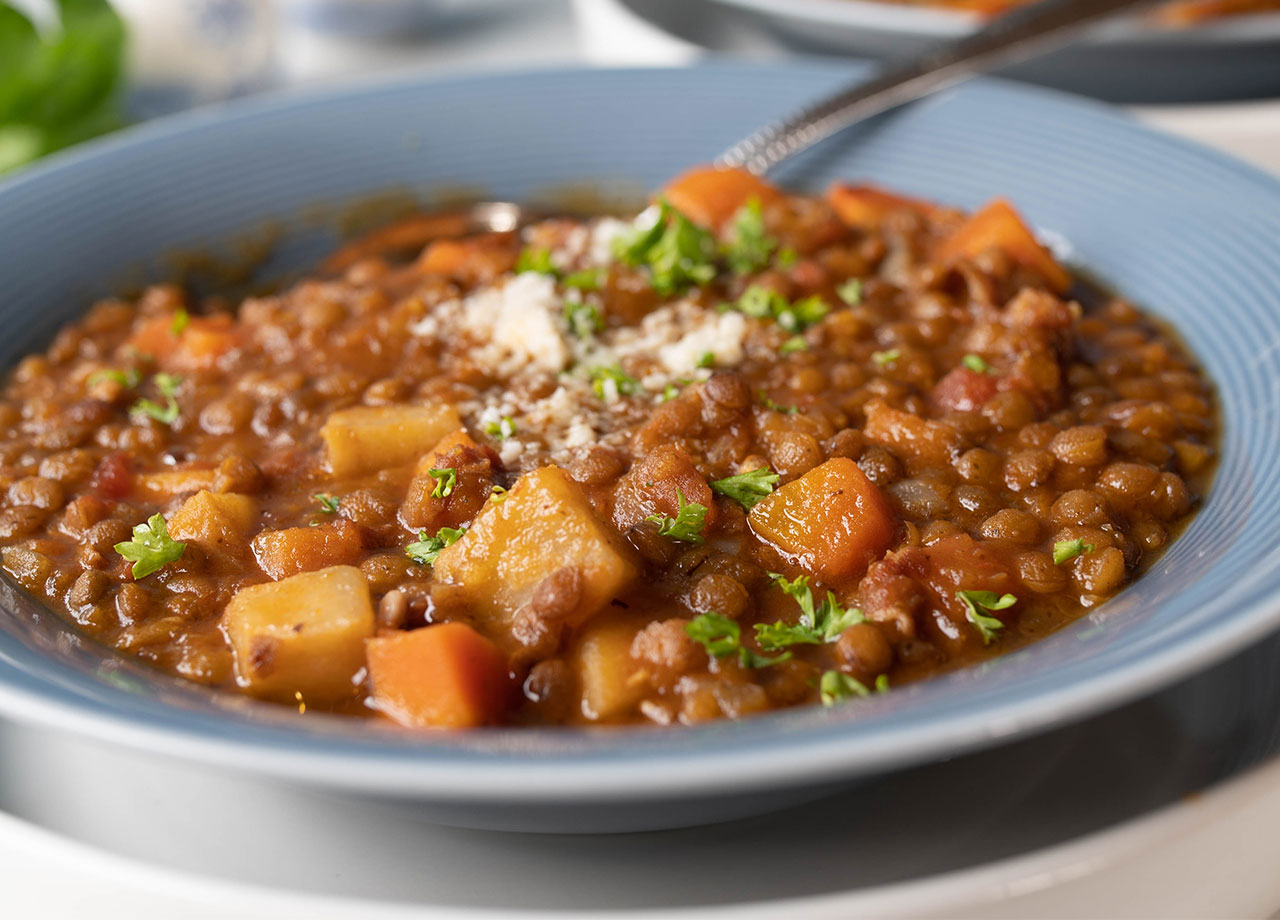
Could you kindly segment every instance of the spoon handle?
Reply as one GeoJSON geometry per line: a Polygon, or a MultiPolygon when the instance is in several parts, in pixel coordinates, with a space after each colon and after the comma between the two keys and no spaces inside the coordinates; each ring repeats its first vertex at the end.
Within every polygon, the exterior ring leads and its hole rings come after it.
{"type": "Polygon", "coordinates": [[[725,151],[716,164],[741,167],[761,175],[787,158],[857,122],[999,66],[1015,63],[1060,45],[1085,26],[1129,8],[1144,5],[1153,0],[1042,0],[998,17],[979,30],[960,39],[941,42],[898,64],[892,63],[872,76],[784,119],[762,128],[725,151]]]}

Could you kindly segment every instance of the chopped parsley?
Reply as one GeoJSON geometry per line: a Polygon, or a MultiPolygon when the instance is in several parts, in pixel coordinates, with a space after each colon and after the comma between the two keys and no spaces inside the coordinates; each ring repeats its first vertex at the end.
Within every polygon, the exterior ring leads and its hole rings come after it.
{"type": "Polygon", "coordinates": [[[799,257],[797,252],[791,248],[784,248],[778,252],[776,260],[777,266],[782,269],[788,269],[793,267],[798,261],[799,257]]]}
{"type": "Polygon", "coordinates": [[[428,536],[425,531],[419,532],[419,540],[408,545],[405,550],[407,556],[417,563],[427,565],[434,565],[440,552],[446,547],[455,543],[466,533],[466,528],[457,529],[446,527],[439,530],[435,536],[428,536]]]}
{"type": "Polygon", "coordinates": [[[86,384],[91,387],[102,381],[112,381],[126,389],[135,389],[141,382],[142,378],[140,373],[135,367],[129,367],[124,370],[112,369],[102,369],[94,372],[86,379],[86,384]]]}
{"type": "MultiPolygon", "coordinates": [[[[828,670],[822,674],[819,684],[819,691],[822,704],[829,707],[847,699],[871,697],[873,690],[852,676],[836,670],[828,670]]],[[[881,674],[874,682],[874,692],[883,694],[889,691],[888,675],[881,674]]]]}
{"type": "Polygon", "coordinates": [[[708,508],[696,502],[688,502],[682,492],[677,488],[678,510],[675,518],[656,513],[645,519],[659,524],[659,534],[680,541],[700,544],[705,541],[702,535],[708,508]]]}
{"type": "Polygon", "coordinates": [[[596,306],[582,301],[566,301],[563,308],[563,315],[572,333],[579,338],[587,339],[604,328],[604,320],[596,306]]]}
{"type": "Polygon", "coordinates": [[[715,367],[715,355],[713,351],[708,350],[701,353],[696,363],[697,368],[707,369],[715,367]]]}
{"type": "Polygon", "coordinates": [[[665,386],[659,398],[659,403],[664,403],[674,399],[678,396],[682,387],[687,385],[688,381],[679,380],[669,383],[665,386]]]}
{"type": "Polygon", "coordinates": [[[182,382],[183,377],[162,372],[155,375],[153,380],[159,393],[165,400],[164,406],[148,398],[140,398],[130,408],[131,414],[149,417],[162,424],[171,426],[179,417],[180,411],[175,395],[182,382]]]}
{"type": "Polygon", "coordinates": [[[508,490],[498,484],[494,484],[491,489],[491,494],[493,502],[501,502],[505,500],[508,490]]]}
{"type": "Polygon", "coordinates": [[[737,502],[749,511],[763,498],[771,494],[780,477],[768,467],[761,468],[710,482],[710,486],[713,491],[737,502]]]}
{"type": "Polygon", "coordinates": [[[431,493],[432,498],[447,498],[453,493],[457,480],[457,473],[455,468],[432,468],[428,470],[429,476],[438,481],[431,493]]]}
{"type": "Polygon", "coordinates": [[[328,514],[335,514],[339,512],[340,502],[339,498],[334,496],[322,493],[317,493],[312,496],[320,505],[321,513],[328,514]]]}
{"type": "Polygon", "coordinates": [[[890,363],[898,360],[901,356],[901,350],[896,348],[887,350],[874,352],[871,357],[874,362],[880,366],[884,366],[890,363]]]}
{"type": "Polygon", "coordinates": [[[759,395],[760,401],[765,408],[785,414],[796,414],[800,411],[798,407],[792,406],[784,406],[778,403],[762,391],[759,395]]]}
{"type": "Polygon", "coordinates": [[[962,359],[962,365],[966,368],[977,373],[990,373],[990,366],[987,361],[979,355],[972,353],[968,353],[962,359]]]}
{"type": "Polygon", "coordinates": [[[1053,548],[1053,561],[1055,565],[1061,565],[1082,554],[1092,553],[1096,547],[1092,544],[1087,543],[1082,539],[1056,541],[1053,548]]]}
{"type": "Polygon", "coordinates": [[[764,225],[762,207],[759,199],[753,198],[738,210],[733,219],[731,242],[725,247],[725,257],[731,270],[738,274],[748,274],[768,266],[770,258],[778,246],[777,240],[767,234],[764,225]]]}
{"type": "Polygon", "coordinates": [[[840,285],[837,289],[837,294],[841,300],[850,306],[856,306],[860,304],[862,300],[863,287],[862,280],[855,278],[851,278],[840,285]]]}
{"type": "Polygon", "coordinates": [[[156,513],[144,524],[136,525],[133,529],[133,539],[115,544],[113,549],[126,560],[133,563],[132,575],[135,580],[145,577],[157,571],[165,565],[178,560],[183,554],[186,544],[172,539],[168,533],[166,521],[162,514],[156,513]]]}
{"type": "Polygon", "coordinates": [[[589,268],[566,275],[562,282],[566,287],[584,292],[591,292],[598,291],[603,281],[605,271],[601,268],[589,268]]]}
{"type": "Polygon", "coordinates": [[[1004,625],[998,618],[986,615],[982,611],[997,611],[1009,608],[1017,602],[1017,598],[1011,594],[998,595],[991,591],[975,591],[958,590],[955,595],[966,606],[966,617],[977,628],[983,639],[984,644],[988,644],[997,638],[1004,625]]]}
{"type": "Polygon", "coordinates": [[[762,285],[751,285],[739,297],[737,301],[721,305],[720,310],[735,310],[753,318],[774,320],[783,329],[792,333],[797,333],[819,322],[830,312],[830,308],[819,295],[814,295],[792,303],[776,292],[762,285]]]}
{"type": "Polygon", "coordinates": [[[529,272],[555,276],[557,272],[552,262],[550,249],[542,248],[526,247],[520,254],[517,260],[515,270],[517,274],[529,272]]]}
{"type": "Polygon", "coordinates": [[[514,436],[517,431],[516,423],[508,416],[504,416],[498,421],[492,421],[484,425],[484,431],[491,436],[499,438],[501,440],[506,440],[514,436]]]}
{"type": "Polygon", "coordinates": [[[592,388],[598,397],[607,401],[616,396],[635,395],[640,389],[639,381],[625,373],[620,367],[615,365],[611,367],[603,366],[597,366],[591,369],[592,388]]]}
{"type": "Polygon", "coordinates": [[[775,584],[786,594],[796,600],[802,611],[799,624],[774,623],[770,624],[756,624],[756,640],[767,650],[774,650],[797,644],[822,644],[836,641],[846,628],[864,621],[865,617],[858,608],[843,608],[830,590],[822,601],[816,604],[806,576],[800,576],[790,581],[777,573],[769,573],[775,584]]]}
{"type": "Polygon", "coordinates": [[[715,263],[716,249],[714,238],[662,199],[655,224],[615,241],[614,256],[631,267],[642,267],[648,270],[653,288],[662,296],[671,296],[691,286],[709,283],[718,274],[715,263]]]}
{"type": "Polygon", "coordinates": [[[807,350],[808,344],[802,335],[794,335],[787,340],[779,349],[780,354],[790,354],[795,352],[807,350]]]}
{"type": "Polygon", "coordinates": [[[741,628],[737,622],[711,610],[694,618],[686,626],[686,634],[705,648],[709,655],[717,659],[722,659],[736,655],[743,666],[749,668],[761,668],[786,661],[790,656],[790,652],[770,658],[759,655],[741,644],[741,628]]]}
{"type": "Polygon", "coordinates": [[[185,307],[179,306],[176,311],[170,326],[171,333],[174,337],[178,337],[186,329],[190,322],[190,316],[188,311],[185,307]]]}

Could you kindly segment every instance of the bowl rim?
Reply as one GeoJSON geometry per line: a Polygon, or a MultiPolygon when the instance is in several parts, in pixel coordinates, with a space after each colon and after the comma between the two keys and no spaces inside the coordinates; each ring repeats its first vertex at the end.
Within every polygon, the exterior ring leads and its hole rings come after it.
{"type": "MultiPolygon", "coordinates": [[[[796,710],[753,717],[726,734],[721,723],[677,730],[679,735],[705,742],[693,750],[670,744],[671,729],[587,730],[493,729],[492,733],[538,733],[553,740],[590,737],[589,749],[534,755],[516,748],[514,754],[422,743],[386,743],[388,735],[364,731],[358,739],[327,733],[318,742],[274,724],[254,734],[224,737],[212,729],[234,719],[236,729],[251,724],[225,712],[196,714],[187,721],[157,724],[86,697],[68,697],[64,683],[22,671],[0,651],[0,714],[144,750],[329,787],[475,801],[606,802],[694,796],[723,791],[723,767],[733,770],[733,793],[777,787],[779,775],[798,782],[828,782],[973,749],[1050,728],[1126,702],[1206,666],[1263,637],[1280,625],[1280,584],[1236,611],[1228,624],[1193,644],[1183,637],[1087,682],[984,706],[972,712],[879,725],[869,739],[848,730],[855,722],[826,721],[789,735],[778,732],[801,720],[796,710]],[[656,732],[665,738],[658,744],[640,743],[656,732]],[[462,756],[431,757],[431,752],[462,756]]],[[[406,74],[373,77],[342,86],[282,91],[171,116],[56,155],[0,184],[0,202],[8,190],[50,181],[85,162],[164,139],[293,110],[427,86],[443,92],[453,85],[493,85],[538,74],[590,79],[600,73],[642,78],[656,72],[695,74],[709,70],[751,73],[791,70],[827,76],[857,72],[846,63],[804,60],[762,64],[714,60],[683,68],[541,68],[447,77],[406,74]]],[[[1039,104],[1050,103],[1194,155],[1280,199],[1280,181],[1257,168],[1213,150],[1146,128],[1104,103],[990,78],[974,82],[1039,104]]],[[[320,716],[313,724],[328,725],[351,720],[320,716]]],[[[470,739],[488,732],[465,733],[470,739]]]]}

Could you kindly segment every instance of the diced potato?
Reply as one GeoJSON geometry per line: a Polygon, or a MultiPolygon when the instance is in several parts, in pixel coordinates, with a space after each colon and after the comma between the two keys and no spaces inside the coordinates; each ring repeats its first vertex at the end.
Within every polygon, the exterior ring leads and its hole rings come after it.
{"type": "Polygon", "coordinates": [[[869,184],[853,185],[835,184],[828,190],[827,199],[844,223],[850,226],[866,229],[878,228],[889,214],[902,209],[909,209],[925,216],[932,215],[938,209],[933,204],[893,193],[869,184]]]}
{"type": "Polygon", "coordinates": [[[591,720],[611,719],[623,714],[637,704],[647,690],[641,663],[631,656],[630,650],[637,626],[628,619],[608,619],[593,624],[584,631],[569,656],[571,666],[576,673],[582,698],[582,715],[591,720]]]}
{"type": "Polygon", "coordinates": [[[365,664],[364,642],[374,633],[374,615],[368,585],[358,569],[350,566],[338,566],[277,581],[243,588],[232,597],[222,617],[222,628],[234,650],[238,684],[249,692],[265,698],[292,701],[298,693],[305,702],[326,703],[346,699],[356,691],[355,677],[365,664]]]}
{"type": "Polygon", "coordinates": [[[764,205],[780,197],[780,191],[743,168],[694,167],[669,182],[660,194],[675,208],[695,223],[712,228],[717,228],[732,218],[739,209],[754,199],[764,205]]]}
{"type": "Polygon", "coordinates": [[[581,488],[562,470],[552,466],[525,473],[501,501],[490,501],[461,540],[442,550],[434,566],[437,579],[457,585],[479,615],[490,621],[489,635],[497,635],[508,627],[517,608],[529,600],[539,581],[563,566],[576,566],[582,578],[581,598],[576,609],[565,619],[571,623],[582,623],[617,596],[639,573],[631,550],[613,529],[599,519],[581,488]]]}
{"type": "Polygon", "coordinates": [[[414,727],[465,728],[494,723],[502,716],[510,698],[511,686],[506,659],[492,643],[464,623],[446,623],[371,639],[365,645],[373,700],[381,711],[402,724],[414,727]]]}
{"type": "Polygon", "coordinates": [[[141,496],[156,502],[164,502],[176,496],[202,491],[213,491],[216,487],[218,471],[212,468],[166,470],[138,475],[136,479],[136,488],[141,496]]]}
{"type": "Polygon", "coordinates": [[[912,413],[893,408],[876,398],[865,405],[866,420],[863,430],[866,439],[889,450],[905,461],[910,469],[947,466],[963,444],[958,431],[950,425],[940,421],[925,419],[912,413]]]}
{"type": "Polygon", "coordinates": [[[327,449],[327,460],[330,471],[337,476],[352,476],[407,464],[419,458],[443,437],[462,425],[456,410],[448,405],[402,406],[356,407],[336,411],[330,415],[320,432],[327,449]]]}
{"type": "Polygon", "coordinates": [[[1008,200],[996,199],[973,215],[939,246],[937,255],[943,262],[959,258],[975,258],[990,250],[1000,250],[1015,262],[1044,277],[1052,289],[1058,293],[1064,293],[1071,287],[1071,277],[1037,238],[1008,200]]]}
{"type": "Polygon", "coordinates": [[[255,503],[250,496],[234,493],[218,493],[202,490],[189,498],[168,520],[168,531],[175,540],[195,543],[210,554],[237,555],[245,548],[245,537],[252,526],[256,510],[255,503]]]}
{"type": "Polygon", "coordinates": [[[714,502],[714,495],[705,478],[696,468],[691,457],[683,451],[669,445],[663,445],[640,458],[616,486],[613,516],[615,526],[623,530],[655,513],[660,513],[674,518],[679,510],[679,491],[687,502],[700,504],[707,508],[706,530],[714,526],[718,512],[714,502]]]}
{"type": "Polygon", "coordinates": [[[749,523],[756,534],[782,552],[793,562],[823,580],[837,583],[862,576],[869,564],[884,553],[893,543],[897,529],[897,521],[886,499],[853,461],[847,458],[833,458],[780,488],[757,504],[749,514],[749,523]]]}
{"type": "Polygon", "coordinates": [[[317,525],[263,531],[253,538],[251,545],[259,565],[266,574],[276,581],[307,572],[332,566],[356,564],[363,554],[363,543],[359,527],[347,519],[340,518],[317,525]]]}

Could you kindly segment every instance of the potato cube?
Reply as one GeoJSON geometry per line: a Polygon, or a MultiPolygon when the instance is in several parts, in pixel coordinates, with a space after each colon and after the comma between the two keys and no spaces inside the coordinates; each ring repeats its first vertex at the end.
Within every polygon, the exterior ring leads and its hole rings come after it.
{"type": "Polygon", "coordinates": [[[276,581],[305,572],[317,570],[331,566],[358,563],[363,553],[363,542],[359,527],[350,521],[341,518],[313,526],[302,526],[278,530],[265,530],[253,538],[251,546],[259,565],[265,573],[276,581]]]}
{"type": "Polygon", "coordinates": [[[244,587],[233,596],[222,616],[222,628],[235,653],[237,682],[252,695],[291,702],[299,693],[305,702],[330,703],[352,696],[357,689],[353,679],[365,664],[364,641],[374,634],[374,613],[367,583],[358,569],[350,566],[337,566],[319,571],[302,574],[277,582],[244,587]]]}
{"type": "Polygon", "coordinates": [[[780,488],[757,504],[749,514],[748,520],[754,532],[783,553],[789,560],[819,578],[836,583],[860,577],[868,565],[892,546],[897,528],[896,519],[885,498],[854,462],[847,458],[833,458],[780,488]]]}
{"type": "Polygon", "coordinates": [[[507,660],[491,642],[463,623],[451,622],[370,639],[365,645],[373,700],[380,710],[398,722],[413,727],[465,728],[497,722],[506,708],[512,689],[507,660]]]}
{"type": "Polygon", "coordinates": [[[530,599],[536,586],[547,576],[564,565],[578,568],[583,589],[576,609],[564,619],[571,623],[582,623],[615,598],[639,574],[632,552],[619,535],[599,518],[579,485],[558,467],[545,467],[526,473],[500,501],[490,500],[462,539],[441,551],[434,567],[437,578],[457,585],[476,613],[489,621],[491,636],[508,628],[516,609],[530,599]]]}
{"type": "Polygon", "coordinates": [[[631,656],[631,647],[638,625],[628,619],[607,618],[592,624],[585,630],[569,656],[570,663],[577,676],[582,698],[582,715],[591,720],[615,718],[635,706],[646,692],[647,684],[642,673],[642,664],[631,656]]]}
{"type": "Polygon", "coordinates": [[[245,549],[245,536],[252,526],[256,510],[254,500],[249,496],[230,492],[218,493],[202,490],[187,499],[168,521],[168,530],[173,539],[196,543],[209,554],[237,555],[245,549]]]}
{"type": "Polygon", "coordinates": [[[448,405],[400,406],[356,407],[334,411],[320,431],[327,448],[328,467],[335,476],[352,476],[403,465],[416,460],[449,433],[460,427],[461,423],[455,408],[448,405]]]}

